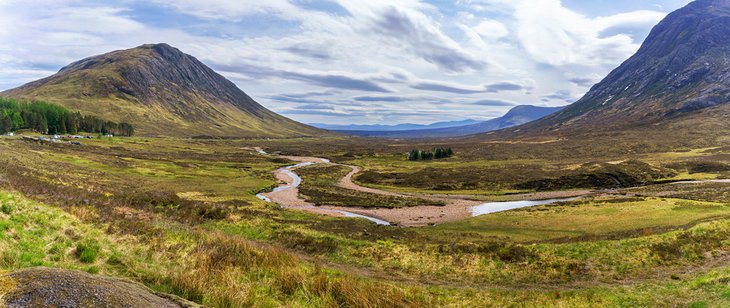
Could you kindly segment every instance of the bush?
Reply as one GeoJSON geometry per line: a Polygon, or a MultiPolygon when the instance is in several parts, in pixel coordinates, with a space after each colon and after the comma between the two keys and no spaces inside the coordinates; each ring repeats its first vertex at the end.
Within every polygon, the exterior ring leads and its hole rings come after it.
{"type": "Polygon", "coordinates": [[[3,214],[10,215],[12,212],[12,207],[7,203],[2,203],[2,204],[0,207],[0,212],[5,213],[3,214]]]}
{"type": "Polygon", "coordinates": [[[76,251],[76,255],[82,263],[93,263],[97,260],[100,250],[99,244],[93,241],[82,242],[77,244],[76,251]]]}

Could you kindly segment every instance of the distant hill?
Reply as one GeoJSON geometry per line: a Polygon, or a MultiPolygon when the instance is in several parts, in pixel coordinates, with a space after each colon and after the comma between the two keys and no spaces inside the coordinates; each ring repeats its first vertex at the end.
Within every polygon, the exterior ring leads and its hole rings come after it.
{"type": "Polygon", "coordinates": [[[294,121],[272,112],[257,103],[234,84],[196,59],[166,44],[156,44],[118,51],[88,58],[71,64],[63,68],[55,75],[0,93],[1,96],[32,100],[37,99],[60,104],[72,110],[119,122],[132,123],[139,135],[187,136],[264,137],[284,137],[318,135],[323,131],[294,121]]]}
{"type": "Polygon", "coordinates": [[[506,133],[502,137],[509,138],[550,134],[570,134],[594,132],[612,132],[624,130],[658,130],[669,136],[671,130],[690,136],[689,131],[697,131],[693,138],[704,135],[718,134],[729,127],[730,103],[730,0],[697,0],[670,14],[652,30],[638,52],[613,71],[603,80],[591,88],[583,98],[559,112],[506,133]]]}
{"type": "Polygon", "coordinates": [[[378,124],[372,125],[340,125],[332,124],[312,123],[308,124],[318,128],[336,131],[398,131],[413,130],[430,129],[463,126],[479,123],[481,122],[477,120],[466,119],[468,120],[438,122],[426,125],[422,124],[409,124],[411,123],[392,125],[382,125],[378,124]]]}
{"type": "Polygon", "coordinates": [[[524,124],[544,117],[559,111],[565,107],[541,107],[529,105],[523,105],[515,107],[501,117],[482,122],[462,126],[438,128],[413,130],[391,131],[370,131],[348,130],[337,130],[341,133],[366,137],[399,138],[410,139],[423,138],[436,138],[455,137],[471,135],[488,132],[524,124]]]}

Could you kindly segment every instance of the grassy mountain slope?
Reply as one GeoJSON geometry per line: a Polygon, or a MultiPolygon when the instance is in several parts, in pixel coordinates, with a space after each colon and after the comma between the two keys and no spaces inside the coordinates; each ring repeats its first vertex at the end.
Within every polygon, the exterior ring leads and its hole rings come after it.
{"type": "Polygon", "coordinates": [[[257,103],[232,83],[193,57],[165,44],[156,44],[113,52],[88,58],[71,64],[54,75],[2,93],[0,95],[23,99],[39,99],[61,104],[68,108],[115,121],[132,123],[141,135],[190,136],[205,135],[239,137],[283,137],[315,135],[322,132],[273,113],[257,103]]]}

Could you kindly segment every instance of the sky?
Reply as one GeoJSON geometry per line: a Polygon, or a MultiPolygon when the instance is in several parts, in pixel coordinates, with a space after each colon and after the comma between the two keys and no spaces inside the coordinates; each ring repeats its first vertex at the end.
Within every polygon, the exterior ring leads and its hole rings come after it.
{"type": "Polygon", "coordinates": [[[433,0],[429,1],[411,0],[146,0],[91,1],[85,0],[0,0],[0,90],[9,89],[55,73],[65,65],[90,56],[149,43],[167,43],[197,58],[237,84],[241,89],[267,108],[301,122],[337,124],[370,124],[425,123],[467,119],[485,120],[499,116],[516,105],[562,106],[576,101],[592,86],[636,51],[653,26],[669,13],[687,4],[689,0],[433,0]]]}

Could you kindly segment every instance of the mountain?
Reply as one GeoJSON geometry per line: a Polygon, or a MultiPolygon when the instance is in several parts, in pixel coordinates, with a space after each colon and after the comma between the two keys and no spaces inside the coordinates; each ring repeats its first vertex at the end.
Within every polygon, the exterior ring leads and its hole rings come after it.
{"type": "Polygon", "coordinates": [[[440,128],[398,131],[359,131],[355,130],[347,131],[343,130],[337,132],[353,135],[368,137],[397,138],[439,138],[465,136],[488,132],[524,124],[544,117],[559,111],[565,107],[541,107],[529,105],[522,105],[513,108],[503,116],[483,122],[461,126],[440,128]]]}
{"type": "Polygon", "coordinates": [[[653,29],[636,54],[610,73],[604,80],[592,87],[584,97],[561,111],[538,121],[520,127],[510,136],[563,132],[608,131],[666,126],[675,129],[686,129],[710,123],[727,123],[726,116],[730,110],[730,68],[730,0],[697,0],[670,14],[653,29]]]}
{"type": "Polygon", "coordinates": [[[323,129],[337,131],[399,131],[414,130],[429,129],[453,127],[463,126],[480,123],[478,120],[466,119],[468,120],[438,122],[426,125],[420,124],[412,124],[408,123],[393,125],[382,125],[378,124],[370,125],[356,125],[358,124],[348,125],[325,124],[319,123],[311,123],[308,125],[323,129]]]}
{"type": "Polygon", "coordinates": [[[291,120],[272,112],[260,105],[231,82],[195,58],[165,44],[155,44],[94,56],[71,64],[63,68],[55,75],[0,93],[0,95],[21,99],[42,100],[62,105],[72,110],[117,122],[127,122],[133,124],[137,133],[143,135],[253,137],[289,137],[322,134],[320,130],[291,120]]]}

